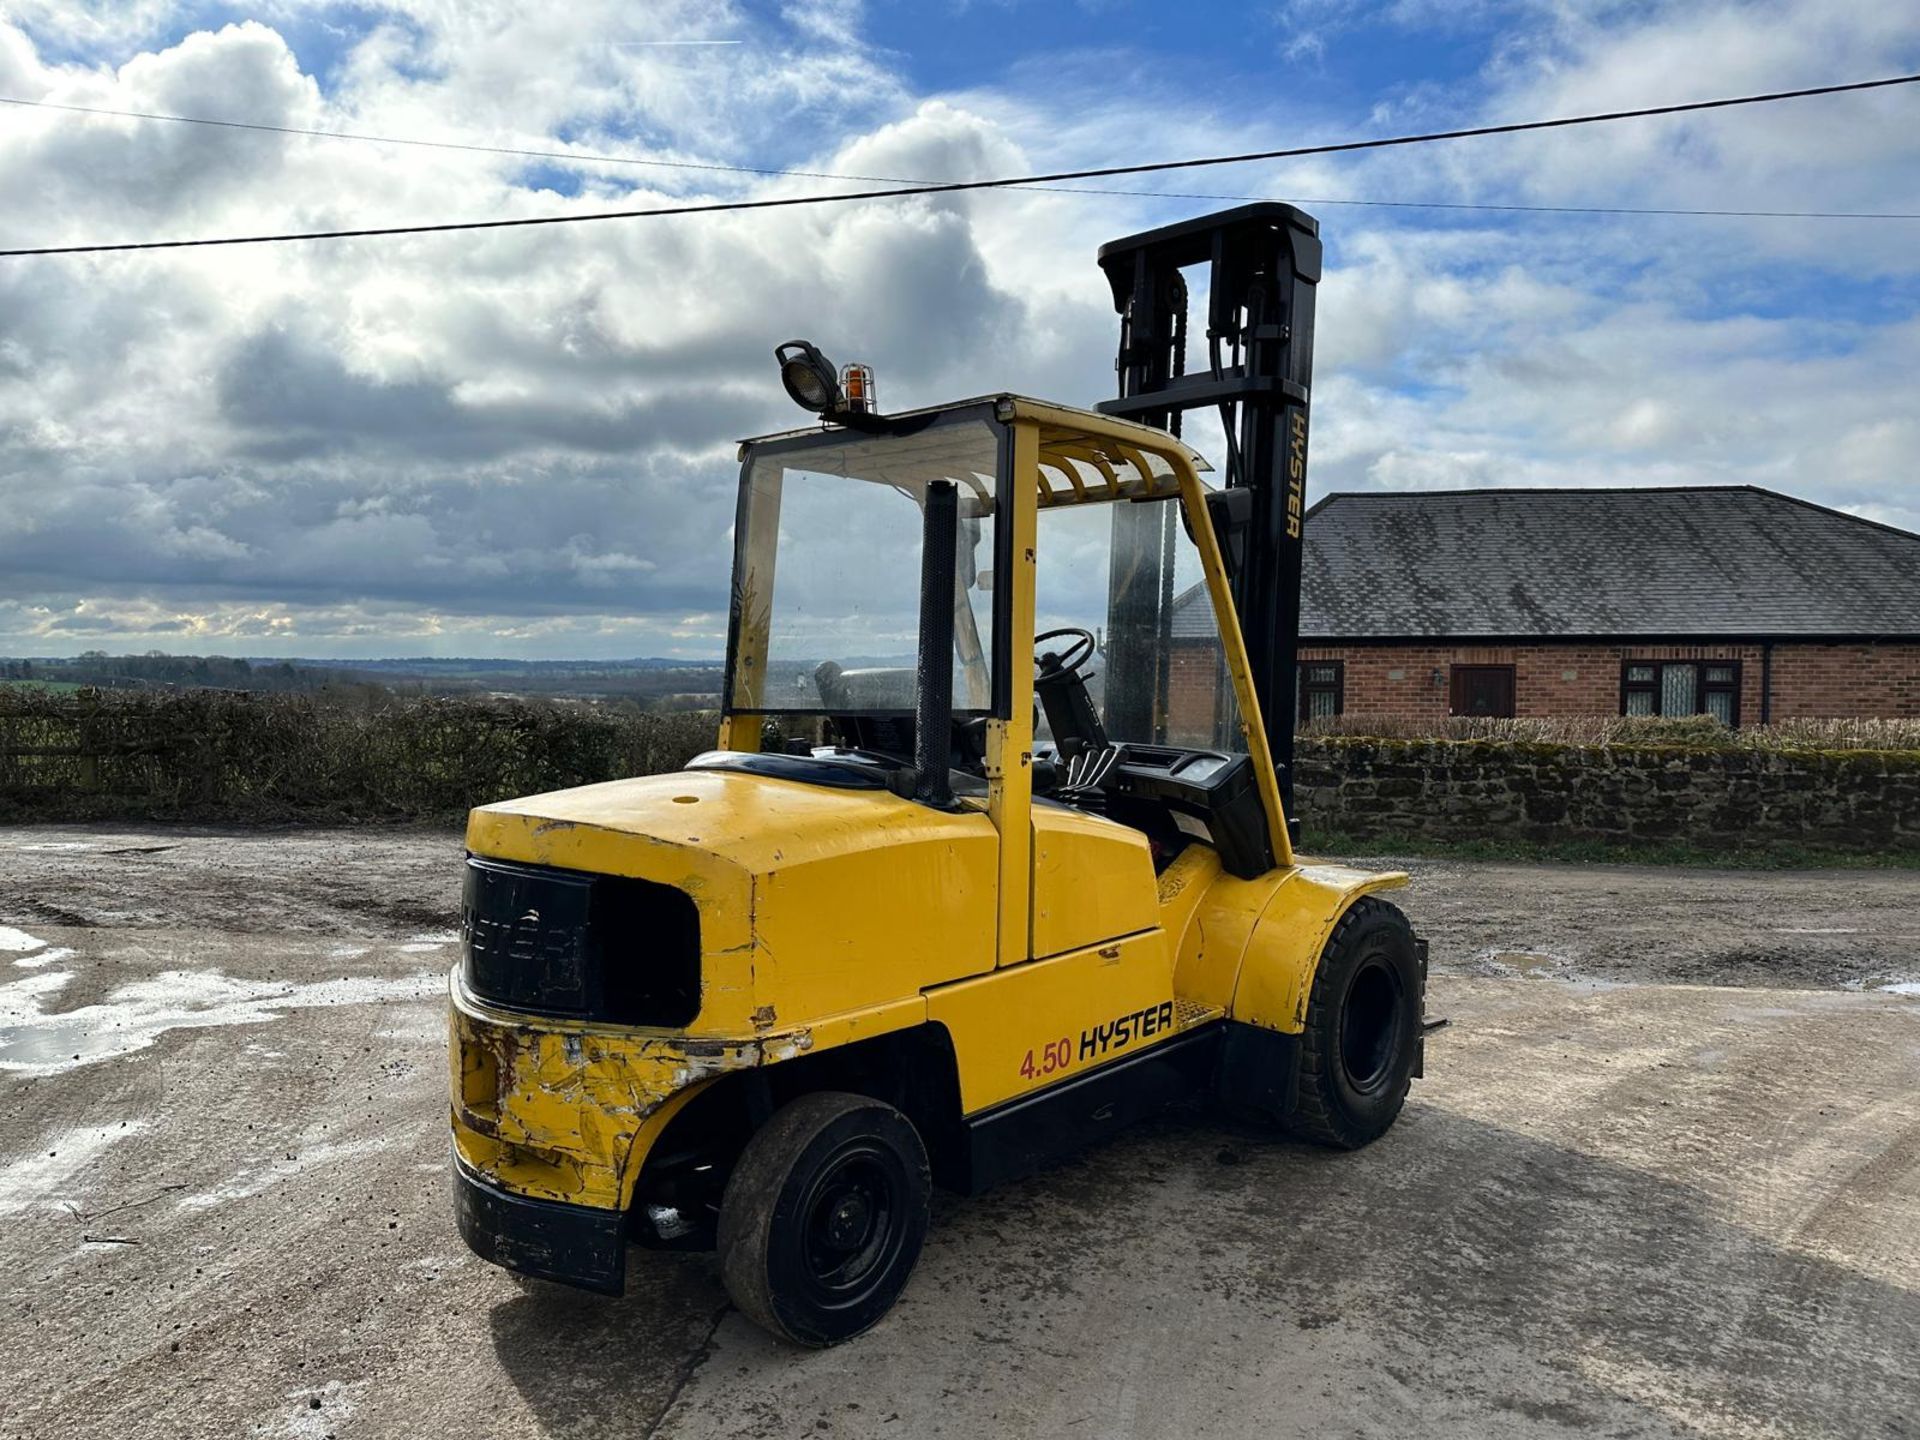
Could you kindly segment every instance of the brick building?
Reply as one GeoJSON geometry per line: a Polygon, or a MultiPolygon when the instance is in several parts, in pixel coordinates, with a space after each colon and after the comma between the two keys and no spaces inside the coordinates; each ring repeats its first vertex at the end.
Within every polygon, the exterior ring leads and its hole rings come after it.
{"type": "Polygon", "coordinates": [[[1306,526],[1299,701],[1302,719],[1333,714],[1548,716],[1586,714],[1710,714],[1737,726],[1800,717],[1920,717],[1920,536],[1754,486],[1331,494],[1310,510],[1306,526]]]}

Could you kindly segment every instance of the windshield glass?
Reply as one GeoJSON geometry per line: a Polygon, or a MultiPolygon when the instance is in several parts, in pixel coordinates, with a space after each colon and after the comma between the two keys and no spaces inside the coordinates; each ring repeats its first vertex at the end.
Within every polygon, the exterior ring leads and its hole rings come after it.
{"type": "MultiPolygon", "coordinates": [[[[1111,741],[1240,752],[1245,749],[1238,710],[1198,552],[1182,524],[1177,500],[1044,507],[1039,516],[1036,588],[1036,631],[1072,626],[1094,632],[1099,646],[1084,671],[1091,696],[1111,741]]],[[[1071,644],[1071,637],[1039,644],[1036,653],[1059,652],[1071,644]]],[[[1046,744],[1053,740],[1042,713],[1036,737],[1046,744]]]]}
{"type": "Polygon", "coordinates": [[[910,714],[915,702],[924,496],[929,482],[948,479],[958,486],[960,516],[954,594],[954,707],[957,714],[985,714],[993,707],[992,583],[1001,428],[986,420],[961,414],[908,436],[830,435],[792,447],[771,447],[752,455],[743,482],[737,542],[735,623],[728,691],[731,711],[910,714]]]}

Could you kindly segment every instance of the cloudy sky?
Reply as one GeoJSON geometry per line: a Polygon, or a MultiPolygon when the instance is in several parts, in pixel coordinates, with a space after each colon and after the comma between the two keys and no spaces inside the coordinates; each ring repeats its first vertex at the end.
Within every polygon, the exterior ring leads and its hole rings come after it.
{"type": "MultiPolygon", "coordinates": [[[[989,194],[748,214],[153,255],[0,260],[0,655],[143,649],[261,655],[712,655],[719,650],[737,438],[796,420],[773,375],[770,345],[797,334],[876,367],[888,408],[1003,388],[1088,404],[1109,394],[1116,323],[1092,254],[1102,240],[1224,204],[1164,192],[1291,199],[1320,216],[1326,241],[1311,489],[1753,482],[1920,530],[1920,222],[1572,216],[1364,206],[1334,201],[1920,211],[1920,87],[1737,112],[1121,182],[1157,196],[989,194]]],[[[0,246],[103,241],[524,215],[833,189],[834,182],[681,167],[709,165],[942,179],[1179,157],[1785,88],[1920,70],[1920,6],[1870,1],[1297,0],[1268,6],[1146,0],[698,0],[356,0],[352,3],[0,0],[0,97],[677,162],[680,166],[538,161],[0,106],[0,246]]]]}

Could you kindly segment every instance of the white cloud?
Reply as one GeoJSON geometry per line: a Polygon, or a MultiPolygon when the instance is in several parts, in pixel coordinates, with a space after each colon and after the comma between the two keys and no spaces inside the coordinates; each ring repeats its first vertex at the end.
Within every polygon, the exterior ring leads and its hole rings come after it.
{"type": "MultiPolygon", "coordinates": [[[[0,649],[51,654],[89,646],[290,652],[710,653],[724,596],[735,438],[793,421],[773,379],[769,346],[797,333],[876,366],[890,408],[1005,387],[1086,403],[1108,392],[1116,321],[1092,251],[1111,236],[1209,208],[1207,201],[1001,194],[453,236],[0,264],[0,649]]],[[[1314,486],[1750,480],[1920,526],[1905,480],[1914,460],[1916,227],[1599,219],[1511,221],[1325,208],[1314,486]]],[[[924,96],[864,42],[857,6],[460,4],[415,0],[366,16],[291,5],[163,44],[171,7],[15,5],[0,26],[0,93],[379,133],[927,178],[1010,173],[1132,156],[1243,150],[1355,129],[1292,95],[1237,108],[1124,51],[1016,66],[993,88],[924,96]],[[320,17],[351,38],[321,76],[282,36],[320,17]],[[744,40],[738,47],[663,47],[623,43],[690,35],[744,40]]],[[[593,210],[686,196],[831,192],[834,183],[606,165],[571,171],[513,159],[25,111],[0,131],[0,210],[9,241],[169,236],[593,210]]],[[[1904,94],[1712,117],[1137,182],[1115,187],[1405,198],[1920,209],[1920,132],[1904,94]]],[[[1812,0],[1570,7],[1517,0],[1497,8],[1507,40],[1483,77],[1386,95],[1397,122],[1557,113],[1907,69],[1920,31],[1912,8],[1812,0]]],[[[1405,0],[1370,19],[1414,30],[1470,21],[1405,0]]],[[[1339,12],[1295,5],[1330,47],[1346,43],[1339,12]]]]}

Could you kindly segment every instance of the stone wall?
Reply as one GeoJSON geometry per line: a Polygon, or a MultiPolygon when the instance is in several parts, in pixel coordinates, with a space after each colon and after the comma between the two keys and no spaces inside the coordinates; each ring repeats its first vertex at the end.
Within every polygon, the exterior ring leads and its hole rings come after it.
{"type": "Polygon", "coordinates": [[[1787,843],[1852,851],[1920,850],[1920,752],[1764,750],[1738,747],[1572,746],[1509,742],[1301,737],[1295,758],[1296,804],[1311,845],[1314,832],[1370,836],[1638,844],[1676,842],[1708,848],[1787,843]]]}

